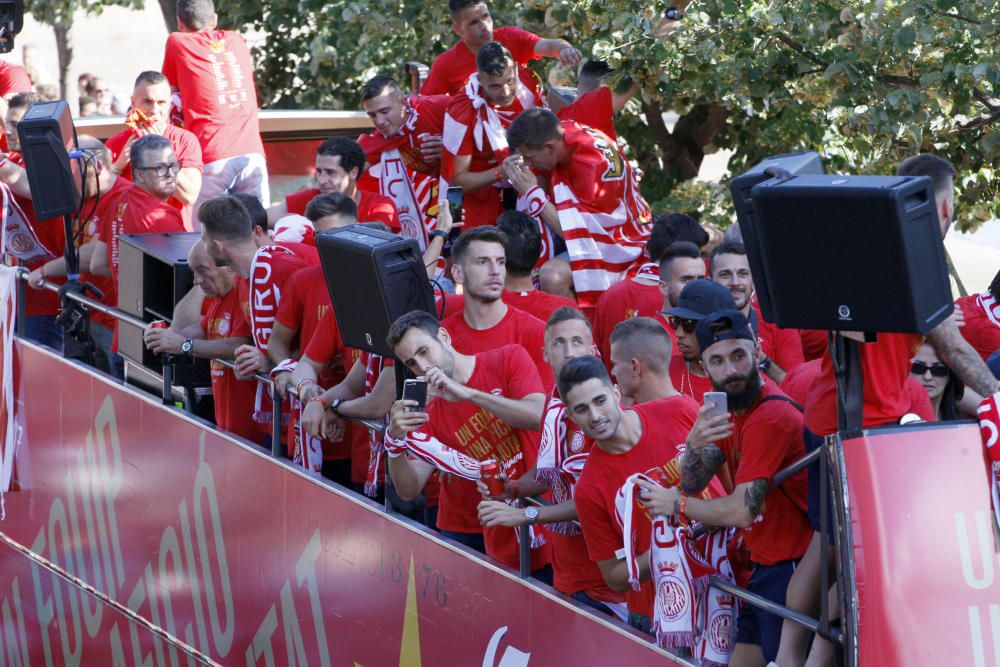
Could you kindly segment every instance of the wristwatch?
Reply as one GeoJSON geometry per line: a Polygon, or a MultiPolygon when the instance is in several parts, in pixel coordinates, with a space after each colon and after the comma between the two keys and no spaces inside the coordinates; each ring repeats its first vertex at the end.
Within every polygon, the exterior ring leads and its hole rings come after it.
{"type": "Polygon", "coordinates": [[[759,370],[766,374],[770,369],[773,363],[771,357],[765,357],[765,359],[759,363],[759,370]]]}
{"type": "Polygon", "coordinates": [[[188,356],[192,356],[193,344],[193,339],[189,338],[182,343],[181,348],[182,353],[188,356]]]}
{"type": "Polygon", "coordinates": [[[342,417],[338,411],[338,407],[344,402],[344,399],[340,398],[335,399],[329,404],[328,409],[332,411],[337,417],[342,417]]]}
{"type": "Polygon", "coordinates": [[[524,515],[526,519],[529,524],[533,525],[537,523],[540,511],[538,507],[534,506],[529,506],[524,509],[524,515]]]}

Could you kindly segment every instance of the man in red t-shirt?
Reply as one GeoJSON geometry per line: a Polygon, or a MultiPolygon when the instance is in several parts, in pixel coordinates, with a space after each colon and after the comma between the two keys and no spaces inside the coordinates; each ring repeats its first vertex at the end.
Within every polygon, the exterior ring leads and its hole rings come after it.
{"type": "Polygon", "coordinates": [[[601,79],[612,71],[605,62],[589,60],[580,69],[575,99],[568,101],[563,96],[562,91],[550,89],[547,96],[550,108],[563,120],[573,120],[585,125],[599,130],[615,141],[618,140],[613,118],[639,90],[639,84],[635,81],[625,92],[618,92],[604,85],[601,79]]]}
{"type": "Polygon", "coordinates": [[[402,236],[416,239],[422,250],[427,246],[437,218],[438,196],[438,178],[440,174],[443,123],[450,97],[446,95],[413,95],[406,97],[395,80],[387,75],[377,75],[366,83],[361,92],[362,106],[376,128],[374,132],[359,136],[358,142],[364,152],[369,166],[367,176],[376,182],[378,192],[392,200],[398,213],[402,236]]]}
{"type": "Polygon", "coordinates": [[[143,71],[136,79],[131,100],[132,110],[126,120],[127,128],[107,140],[106,144],[112,155],[114,171],[125,179],[132,180],[132,171],[130,161],[130,149],[135,140],[148,134],[159,134],[170,141],[181,168],[176,177],[176,189],[169,202],[181,210],[186,226],[191,229],[192,207],[201,189],[203,161],[201,147],[197,138],[189,131],[169,124],[169,112],[171,96],[170,86],[165,76],[159,72],[143,71]]]}
{"type": "Polygon", "coordinates": [[[719,245],[709,254],[710,278],[730,290],[737,308],[749,319],[759,339],[760,348],[765,356],[761,363],[765,374],[779,384],[783,381],[786,372],[804,362],[801,340],[798,330],[782,329],[763,319],[753,298],[754,286],[745,246],[740,242],[730,241],[719,245]]]}
{"type": "Polygon", "coordinates": [[[735,303],[729,290],[712,281],[704,280],[696,280],[685,285],[681,291],[677,302],[678,306],[664,310],[667,324],[674,333],[679,354],[673,355],[670,362],[670,373],[673,384],[683,394],[701,404],[705,391],[711,391],[711,383],[701,361],[701,356],[694,330],[700,320],[716,311],[735,309],[735,303]]]}
{"type": "Polygon", "coordinates": [[[201,189],[195,207],[205,200],[224,194],[250,194],[265,203],[270,201],[265,153],[259,130],[257,93],[254,84],[254,68],[250,52],[242,37],[235,32],[216,29],[217,18],[212,0],[178,0],[176,5],[178,30],[167,37],[162,70],[173,91],[178,93],[184,124],[200,141],[204,160],[201,189]]]}
{"type": "Polygon", "coordinates": [[[474,355],[514,343],[524,348],[535,363],[546,390],[550,390],[554,382],[550,369],[544,359],[544,322],[522,310],[508,306],[502,299],[506,274],[505,235],[493,226],[466,230],[455,242],[452,252],[453,265],[452,270],[456,282],[463,287],[463,311],[446,318],[441,324],[448,331],[456,349],[464,354],[474,355]]]}
{"type": "MultiPolygon", "coordinates": [[[[544,400],[543,388],[528,354],[516,345],[507,345],[473,356],[460,353],[451,345],[451,336],[435,317],[422,311],[413,311],[395,320],[387,338],[398,359],[413,373],[426,379],[428,386],[427,410],[419,410],[415,401],[402,400],[394,402],[386,435],[391,480],[402,499],[411,500],[417,496],[435,467],[456,476],[441,483],[438,524],[442,534],[483,552],[510,567],[519,567],[518,542],[514,531],[504,527],[482,527],[476,510],[481,497],[475,484],[481,461],[495,460],[502,474],[509,479],[517,478],[535,464],[537,437],[534,433],[540,426],[544,400]]],[[[532,549],[530,570],[534,572],[549,564],[548,547],[532,549]]]]}
{"type": "Polygon", "coordinates": [[[533,272],[548,258],[552,251],[551,245],[544,244],[542,231],[537,220],[526,214],[518,211],[507,211],[498,218],[497,227],[506,237],[505,245],[506,269],[505,287],[502,298],[505,303],[525,311],[546,323],[556,309],[562,307],[576,308],[576,301],[538,290],[533,283],[533,272]]]}
{"type": "MultiPolygon", "coordinates": [[[[110,274],[98,275],[90,272],[91,262],[99,232],[105,221],[115,215],[119,202],[125,191],[132,187],[131,182],[116,176],[111,167],[111,154],[97,138],[80,134],[77,144],[80,149],[90,151],[95,158],[88,170],[84,193],[85,200],[80,217],[84,223],[78,247],[78,259],[81,270],[80,283],[91,283],[103,293],[102,303],[109,306],[117,306],[117,286],[110,278],[110,274]]],[[[116,319],[91,308],[90,315],[90,337],[95,349],[94,366],[119,378],[123,378],[124,368],[122,358],[113,351],[113,342],[116,319]]],[[[61,256],[50,260],[35,268],[29,277],[28,284],[40,287],[42,279],[66,276],[66,259],[61,256]]]]}
{"type": "Polygon", "coordinates": [[[998,272],[986,291],[980,294],[975,294],[957,299],[955,303],[956,308],[960,309],[964,319],[964,323],[960,328],[961,334],[980,355],[985,361],[991,354],[1000,349],[1000,272],[998,272]]]}
{"type": "Polygon", "coordinates": [[[633,405],[645,403],[678,393],[672,382],[669,371],[672,349],[671,339],[659,321],[648,317],[636,317],[620,322],[613,331],[610,340],[610,357],[611,373],[616,382],[623,399],[630,399],[633,405]]]}
{"type": "MultiPolygon", "coordinates": [[[[724,310],[703,318],[695,328],[700,350],[714,390],[726,393],[729,413],[712,415],[710,405],[701,406],[697,420],[685,440],[687,447],[681,459],[681,488],[666,488],[640,480],[640,498],[654,515],[674,516],[681,506],[684,516],[707,525],[743,529],[743,537],[754,565],[748,590],[783,606],[789,579],[811,540],[811,530],[806,513],[807,479],[803,471],[776,487],[772,483],[774,475],[803,456],[802,429],[802,412],[778,388],[763,379],[757,367],[757,340],[748,320],[739,310],[724,310]],[[684,497],[702,491],[718,473],[729,495],[711,500],[684,497]]],[[[753,605],[741,606],[732,664],[764,664],[776,658],[782,630],[782,619],[753,605]]]]}
{"type": "Polygon", "coordinates": [[[215,360],[232,358],[238,346],[250,343],[250,329],[243,312],[236,286],[238,276],[231,268],[217,266],[208,255],[204,241],[199,241],[189,250],[188,261],[194,277],[194,283],[204,294],[201,320],[182,328],[154,329],[149,327],[144,333],[144,342],[151,351],[158,354],[170,354],[211,359],[211,379],[215,410],[215,421],[219,427],[249,440],[257,441],[260,432],[252,417],[257,384],[252,379],[237,377],[233,370],[215,360]]]}
{"type": "Polygon", "coordinates": [[[635,547],[642,585],[639,591],[631,590],[627,562],[619,555],[625,542],[621,523],[616,510],[616,495],[630,475],[661,469],[667,479],[676,484],[680,479],[678,443],[682,443],[695,421],[698,407],[692,400],[677,393],[625,410],[619,404],[619,396],[603,364],[593,356],[570,360],[560,371],[558,389],[565,402],[568,416],[594,443],[573,494],[590,558],[596,562],[607,585],[614,591],[626,593],[629,624],[648,633],[651,629],[654,591],[650,577],[649,555],[651,524],[645,513],[637,513],[633,523],[635,547]]]}
{"type": "MultiPolygon", "coordinates": [[[[479,517],[486,526],[505,526],[513,528],[523,525],[539,525],[551,547],[553,585],[556,589],[606,613],[612,612],[624,621],[627,617],[623,595],[613,591],[608,587],[595,563],[587,556],[586,545],[578,524],[573,490],[592,444],[575,423],[567,417],[565,403],[554,388],[545,404],[537,465],[519,478],[505,483],[505,493],[480,502],[479,517]],[[510,504],[505,500],[537,496],[549,493],[554,504],[539,507],[528,504],[523,507],[510,504]]],[[[555,377],[571,359],[593,355],[594,347],[590,321],[577,308],[562,307],[556,310],[545,324],[545,355],[555,377]]],[[[480,483],[480,490],[485,496],[489,489],[480,483]]]]}
{"type": "MultiPolygon", "coordinates": [[[[665,253],[675,240],[673,232],[662,216],[656,219],[645,247],[645,253],[650,260],[641,266],[635,276],[615,283],[597,299],[593,318],[595,342],[606,365],[610,363],[610,335],[619,322],[638,316],[657,318],[664,307],[664,296],[660,289],[660,271],[659,264],[665,253]]],[[[681,272],[681,278],[694,279],[694,274],[681,272]]]]}
{"type": "Polygon", "coordinates": [[[632,168],[614,141],[598,130],[570,121],[561,121],[548,109],[533,108],[522,112],[509,127],[506,138],[511,149],[519,153],[504,160],[502,171],[519,195],[518,208],[542,219],[554,232],[565,239],[581,309],[590,316],[600,295],[617,281],[632,276],[644,262],[643,250],[651,229],[650,208],[640,194],[632,168]],[[548,173],[553,199],[539,186],[534,169],[548,173]]]}
{"type": "MultiPolygon", "coordinates": [[[[18,204],[24,212],[28,223],[35,232],[43,246],[55,257],[63,256],[65,240],[63,219],[38,220],[33,208],[16,126],[32,104],[45,101],[41,95],[29,92],[16,94],[9,100],[5,118],[4,133],[9,153],[0,159],[0,179],[10,187],[18,204]]],[[[46,289],[27,291],[25,301],[27,337],[61,352],[63,348],[63,331],[55,322],[60,309],[59,296],[54,292],[46,289]]],[[[42,259],[23,263],[28,270],[33,270],[42,265],[42,259]]]]}
{"type": "Polygon", "coordinates": [[[315,161],[315,178],[317,187],[303,190],[288,195],[284,201],[268,208],[268,220],[271,227],[281,218],[289,214],[304,215],[309,202],[318,195],[333,192],[340,192],[352,198],[358,206],[358,220],[363,222],[374,221],[385,223],[393,232],[400,232],[399,216],[391,199],[375,193],[359,189],[357,181],[365,169],[366,161],[365,154],[356,141],[343,137],[334,137],[323,142],[317,149],[315,161]]]}
{"type": "Polygon", "coordinates": [[[566,66],[574,68],[581,62],[581,53],[563,39],[543,39],[527,31],[514,27],[493,28],[493,20],[487,3],[480,0],[449,0],[448,7],[452,22],[452,30],[461,40],[435,59],[420,92],[424,95],[456,94],[461,91],[468,77],[476,71],[475,57],[482,46],[487,42],[496,41],[504,45],[513,55],[515,62],[520,66],[527,65],[531,60],[543,57],[559,58],[560,62],[566,66]]]}

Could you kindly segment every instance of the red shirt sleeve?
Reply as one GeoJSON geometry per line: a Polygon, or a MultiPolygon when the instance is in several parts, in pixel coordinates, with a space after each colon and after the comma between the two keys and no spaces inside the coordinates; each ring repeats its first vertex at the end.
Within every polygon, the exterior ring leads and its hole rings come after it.
{"type": "Polygon", "coordinates": [[[509,398],[520,399],[530,394],[544,392],[544,388],[535,363],[525,350],[521,347],[516,345],[506,346],[506,351],[502,357],[504,365],[505,377],[510,379],[508,386],[509,398]]]}
{"type": "Polygon", "coordinates": [[[435,58],[430,69],[429,74],[420,89],[420,95],[443,95],[449,93],[447,77],[445,73],[449,68],[447,63],[449,50],[435,58]]]}
{"type": "Polygon", "coordinates": [[[507,26],[494,30],[494,39],[507,47],[516,62],[523,65],[539,57],[535,54],[535,47],[542,38],[528,31],[512,26],[507,26]]]}
{"type": "Polygon", "coordinates": [[[170,34],[167,39],[165,47],[163,65],[162,63],[161,71],[167,79],[172,88],[179,87],[177,74],[175,34],[170,34]]]}
{"type": "Polygon", "coordinates": [[[342,350],[343,345],[332,307],[325,312],[303,354],[316,363],[329,366],[342,350]]]}
{"type": "Polygon", "coordinates": [[[301,329],[303,320],[305,297],[307,289],[307,285],[304,274],[312,267],[308,267],[297,271],[290,276],[284,287],[276,316],[277,321],[288,328],[297,331],[301,329]]]}
{"type": "MultiPolygon", "coordinates": [[[[745,426],[741,434],[740,445],[740,459],[734,482],[736,484],[751,482],[757,479],[764,478],[770,482],[774,474],[781,469],[783,461],[792,447],[802,440],[802,419],[789,418],[793,411],[797,413],[795,408],[782,401],[772,401],[765,405],[768,410],[757,415],[745,426]]],[[[764,405],[757,410],[764,410],[764,405]]]]}
{"type": "Polygon", "coordinates": [[[194,168],[200,170],[204,167],[202,152],[200,144],[197,139],[192,133],[185,131],[181,131],[171,138],[174,145],[176,157],[182,168],[194,168]]]}
{"type": "Polygon", "coordinates": [[[398,233],[401,229],[397,210],[392,200],[382,195],[366,191],[361,191],[361,199],[358,209],[358,218],[359,222],[377,221],[386,224],[394,233],[398,233]]]}
{"type": "Polygon", "coordinates": [[[293,214],[304,215],[308,204],[313,198],[319,194],[319,190],[312,188],[303,190],[287,195],[285,198],[286,209],[289,214],[293,214]]]}

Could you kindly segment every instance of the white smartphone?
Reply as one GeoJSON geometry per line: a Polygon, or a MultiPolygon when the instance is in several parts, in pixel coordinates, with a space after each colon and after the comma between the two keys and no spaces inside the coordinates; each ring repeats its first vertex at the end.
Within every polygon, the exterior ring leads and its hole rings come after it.
{"type": "Polygon", "coordinates": [[[727,394],[724,392],[716,392],[705,392],[703,399],[703,404],[711,406],[706,416],[710,417],[727,414],[728,410],[727,394]]]}

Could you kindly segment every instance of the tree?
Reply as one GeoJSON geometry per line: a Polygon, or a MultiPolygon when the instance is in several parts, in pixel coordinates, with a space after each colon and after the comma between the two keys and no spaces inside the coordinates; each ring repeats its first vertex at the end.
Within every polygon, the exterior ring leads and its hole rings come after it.
{"type": "Polygon", "coordinates": [[[58,75],[60,95],[65,100],[68,90],[67,76],[73,59],[73,35],[72,31],[73,19],[77,11],[98,14],[107,6],[122,6],[134,9],[142,9],[143,0],[33,0],[27,8],[35,19],[53,27],[57,46],[59,74],[58,75]]]}
{"type": "MultiPolygon", "coordinates": [[[[632,0],[526,0],[521,6],[493,8],[497,24],[515,24],[548,36],[565,36],[587,53],[606,60],[617,69],[618,84],[630,78],[642,83],[642,98],[631,103],[618,124],[632,156],[638,158],[646,174],[642,186],[651,203],[669,202],[673,187],[695,177],[704,154],[723,147],[735,151],[728,166],[736,174],[767,155],[807,149],[820,150],[830,171],[889,174],[904,156],[927,150],[949,158],[959,168],[957,214],[961,229],[971,229],[999,213],[1000,199],[994,165],[1000,162],[1000,56],[994,46],[1000,30],[1000,4],[995,0],[801,0],[795,3],[758,0],[712,0],[671,3],[685,8],[680,23],[663,22],[664,0],[643,7],[632,0]],[[672,129],[662,120],[667,109],[682,114],[672,129]]],[[[262,5],[221,0],[216,5],[229,24],[266,31],[270,37],[257,51],[260,93],[265,104],[286,107],[358,108],[358,90],[365,79],[379,71],[401,74],[403,61],[417,59],[428,62],[454,41],[443,0],[427,4],[413,0],[273,0],[262,5]]],[[[699,212],[728,224],[729,213],[717,214],[717,195],[699,212]]]]}

